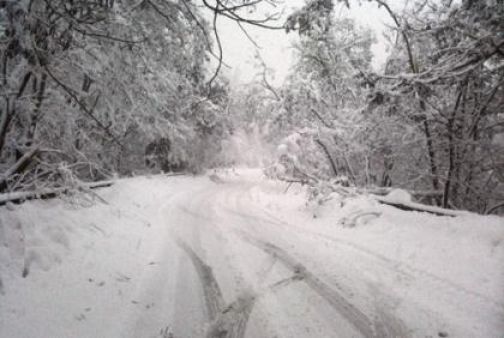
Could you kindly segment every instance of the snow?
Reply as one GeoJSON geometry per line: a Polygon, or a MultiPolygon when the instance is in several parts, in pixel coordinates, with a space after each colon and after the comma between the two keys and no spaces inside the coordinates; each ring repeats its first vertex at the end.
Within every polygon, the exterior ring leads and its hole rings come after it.
{"type": "MultiPolygon", "coordinates": [[[[181,176],[177,177],[155,176],[119,180],[111,187],[95,191],[105,202],[81,197],[29,202],[0,209],[0,337],[170,337],[200,337],[226,329],[235,332],[237,336],[320,337],[374,335],[397,336],[436,336],[440,333],[458,337],[500,337],[504,328],[504,219],[499,217],[462,213],[452,217],[436,216],[426,213],[400,210],[380,203],[370,196],[342,197],[334,192],[325,203],[307,203],[305,187],[265,179],[259,170],[240,169],[235,171],[216,171],[201,177],[181,176]]],[[[408,202],[406,193],[398,190],[385,198],[408,202]]]]}
{"type": "Polygon", "coordinates": [[[412,197],[410,193],[402,189],[394,189],[386,195],[387,199],[387,200],[391,202],[402,203],[408,203],[412,201],[412,197]]]}
{"type": "Polygon", "coordinates": [[[97,201],[94,205],[86,207],[77,201],[52,200],[31,202],[20,205],[13,211],[2,211],[0,221],[0,237],[2,244],[0,251],[0,277],[3,281],[3,296],[0,320],[0,337],[72,337],[120,336],[130,312],[136,317],[137,308],[147,309],[156,305],[154,299],[136,304],[135,299],[138,287],[142,282],[140,277],[145,275],[159,263],[154,260],[157,250],[167,243],[160,243],[153,229],[164,230],[157,213],[160,203],[166,203],[175,192],[179,180],[175,178],[139,178],[118,182],[113,188],[102,190],[101,195],[110,204],[104,204],[97,201]],[[25,267],[29,270],[26,278],[21,277],[25,267]],[[169,186],[162,185],[169,180],[169,186]]]}
{"type": "Polygon", "coordinates": [[[277,148],[277,153],[280,157],[282,155],[287,155],[289,153],[288,150],[288,145],[281,143],[283,144],[280,144],[277,148]]]}

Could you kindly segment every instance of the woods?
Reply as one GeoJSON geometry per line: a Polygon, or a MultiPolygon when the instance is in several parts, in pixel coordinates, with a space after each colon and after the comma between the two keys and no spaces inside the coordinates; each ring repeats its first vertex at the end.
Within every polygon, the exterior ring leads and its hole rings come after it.
{"type": "Polygon", "coordinates": [[[277,162],[272,169],[272,176],[290,180],[294,178],[303,182],[326,181],[333,178],[360,187],[399,187],[412,191],[422,191],[421,202],[455,209],[466,209],[482,213],[496,212],[503,201],[504,144],[503,133],[503,54],[504,8],[501,2],[483,1],[465,1],[459,5],[449,2],[422,1],[402,12],[395,12],[385,1],[375,1],[392,19],[394,26],[390,33],[391,51],[382,74],[371,68],[371,45],[375,37],[349,19],[334,19],[331,2],[320,1],[311,3],[288,19],[288,26],[298,32],[297,63],[285,85],[279,91],[282,97],[272,98],[269,109],[276,113],[267,123],[281,148],[277,162]]]}
{"type": "Polygon", "coordinates": [[[504,107],[504,0],[0,0],[0,337],[214,338],[281,337],[501,337],[504,330],[504,107]]]}
{"type": "Polygon", "coordinates": [[[126,175],[151,168],[199,171],[211,162],[219,148],[217,137],[222,138],[229,130],[224,109],[226,102],[226,84],[220,80],[207,87],[205,66],[208,61],[211,42],[207,35],[207,25],[194,5],[186,3],[141,1],[3,1],[1,6],[3,35],[1,44],[2,68],[0,144],[3,177],[1,192],[63,186],[70,177],[90,181],[108,178],[115,174],[126,175]]]}
{"type": "Polygon", "coordinates": [[[110,1],[17,0],[0,2],[0,45],[1,67],[0,96],[0,189],[1,193],[65,187],[76,180],[85,182],[158,171],[185,171],[193,173],[239,161],[229,156],[232,140],[242,134],[262,138],[264,158],[269,156],[268,176],[312,185],[335,184],[359,188],[394,187],[412,191],[420,202],[452,209],[465,209],[482,213],[502,213],[504,208],[504,6],[501,0],[470,1],[418,1],[399,10],[382,0],[369,1],[387,14],[393,24],[387,31],[389,54],[383,69],[373,69],[371,48],[378,38],[373,31],[335,13],[335,6],[360,6],[358,1],[311,0],[293,13],[283,13],[277,1],[188,1],[134,0],[110,1]],[[258,62],[257,81],[242,88],[233,88],[222,73],[225,57],[218,29],[218,20],[232,20],[249,40],[248,27],[285,31],[294,38],[295,62],[283,85],[274,85],[268,80],[274,73],[263,61],[258,62]]]}

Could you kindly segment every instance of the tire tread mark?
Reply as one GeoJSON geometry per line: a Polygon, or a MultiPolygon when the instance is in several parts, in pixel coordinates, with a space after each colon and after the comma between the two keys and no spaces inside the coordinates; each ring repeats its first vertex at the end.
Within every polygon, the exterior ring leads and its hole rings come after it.
{"type": "MultiPolygon", "coordinates": [[[[255,217],[259,220],[283,228],[293,228],[313,238],[320,238],[325,240],[343,245],[356,251],[369,256],[375,259],[397,273],[417,278],[422,278],[434,285],[438,285],[454,291],[456,293],[463,294],[470,297],[473,297],[491,306],[500,313],[504,313],[504,303],[495,300],[488,296],[474,290],[470,290],[465,287],[447,279],[437,276],[432,273],[412,266],[404,262],[393,260],[385,256],[346,240],[307,230],[299,226],[287,223],[280,219],[263,210],[266,216],[270,217],[271,220],[263,218],[255,217]]],[[[242,217],[248,217],[248,215],[234,212],[242,217]]]]}
{"type": "Polygon", "coordinates": [[[233,302],[226,307],[225,303],[221,290],[210,266],[205,263],[194,251],[194,250],[180,239],[177,242],[178,246],[188,255],[199,277],[203,290],[208,319],[211,324],[207,331],[206,338],[243,338],[245,335],[247,323],[254,306],[256,296],[252,294],[244,293],[233,302]]]}
{"type": "Polygon", "coordinates": [[[215,278],[211,267],[204,263],[196,253],[185,243],[180,240],[176,242],[182,250],[188,255],[200,279],[202,285],[207,313],[207,315],[210,321],[214,321],[224,307],[224,300],[219,286],[215,278]]]}
{"type": "Polygon", "coordinates": [[[339,313],[344,317],[362,334],[366,337],[373,337],[377,336],[373,323],[368,317],[357,308],[346,300],[341,294],[322,281],[311,272],[293,257],[285,251],[276,245],[253,238],[247,234],[240,232],[241,237],[247,242],[257,247],[267,253],[275,257],[280,261],[288,268],[297,274],[303,276],[303,281],[316,293],[323,298],[339,313]]]}

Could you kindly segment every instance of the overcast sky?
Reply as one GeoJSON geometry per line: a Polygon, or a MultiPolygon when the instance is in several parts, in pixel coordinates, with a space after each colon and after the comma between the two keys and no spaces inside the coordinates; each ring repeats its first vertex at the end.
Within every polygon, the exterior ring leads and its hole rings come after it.
{"type": "MultiPolygon", "coordinates": [[[[256,48],[246,37],[237,25],[232,21],[222,18],[218,23],[218,28],[224,51],[224,60],[232,69],[224,69],[223,73],[229,77],[233,84],[243,84],[251,81],[256,73],[254,57],[256,48]]],[[[281,84],[294,60],[291,45],[297,35],[293,33],[288,35],[283,31],[272,31],[249,26],[247,31],[261,47],[260,52],[268,67],[274,69],[275,75],[273,82],[277,85],[281,84]]],[[[391,24],[391,20],[383,8],[379,9],[375,3],[370,3],[366,1],[360,5],[356,3],[349,11],[343,4],[336,4],[335,15],[339,17],[349,16],[355,19],[360,25],[369,26],[375,33],[379,42],[372,47],[374,56],[373,65],[378,68],[382,65],[387,55],[385,42],[381,35],[386,27],[385,24],[391,24]]],[[[303,6],[305,0],[286,0],[286,13],[290,13],[295,9],[303,6]]],[[[392,0],[388,2],[394,7],[401,10],[406,0],[392,0]]]]}

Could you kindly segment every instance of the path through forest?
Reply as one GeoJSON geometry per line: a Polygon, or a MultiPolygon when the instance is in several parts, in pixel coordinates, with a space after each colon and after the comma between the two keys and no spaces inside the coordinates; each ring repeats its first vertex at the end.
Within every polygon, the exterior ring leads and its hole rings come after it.
{"type": "Polygon", "coordinates": [[[305,196],[300,187],[292,187],[285,193],[286,185],[266,180],[259,171],[243,170],[202,177],[147,177],[119,181],[115,186],[98,192],[106,202],[84,207],[57,200],[32,202],[1,211],[0,236],[6,244],[0,250],[0,258],[6,263],[0,266],[0,337],[9,337],[378,337],[498,337],[504,330],[504,240],[503,219],[471,215],[453,218],[403,211],[375,204],[367,197],[319,207],[305,206],[305,196]],[[369,217],[359,220],[354,227],[344,227],[342,219],[361,211],[372,211],[369,217]]]}

